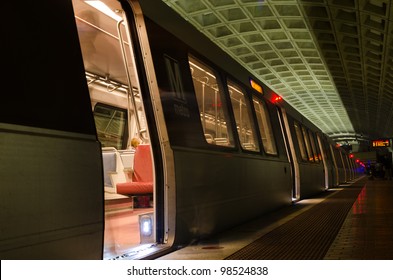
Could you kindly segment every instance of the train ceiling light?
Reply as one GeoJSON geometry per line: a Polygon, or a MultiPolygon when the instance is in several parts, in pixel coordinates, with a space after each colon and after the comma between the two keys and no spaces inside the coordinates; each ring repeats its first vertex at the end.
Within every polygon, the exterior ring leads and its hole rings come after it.
{"type": "Polygon", "coordinates": [[[118,22],[122,20],[122,17],[117,14],[117,13],[107,6],[104,2],[100,1],[85,1],[85,3],[93,7],[118,22]]]}

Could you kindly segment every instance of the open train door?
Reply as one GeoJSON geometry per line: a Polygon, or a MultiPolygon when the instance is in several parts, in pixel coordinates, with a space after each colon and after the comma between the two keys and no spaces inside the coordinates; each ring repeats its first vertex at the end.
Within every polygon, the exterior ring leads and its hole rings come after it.
{"type": "Polygon", "coordinates": [[[289,161],[291,165],[292,185],[292,200],[295,201],[300,199],[300,180],[299,165],[297,160],[295,148],[291,133],[290,126],[288,119],[287,114],[285,109],[277,106],[277,112],[280,122],[282,132],[288,157],[288,161],[289,161]]]}
{"type": "Polygon", "coordinates": [[[137,1],[119,1],[113,0],[93,1],[73,0],[74,11],[94,115],[98,138],[102,145],[103,173],[105,184],[105,208],[104,259],[131,258],[146,258],[171,245],[173,238],[169,232],[169,228],[175,228],[170,223],[168,217],[174,213],[174,195],[169,192],[175,189],[168,186],[174,186],[173,155],[168,143],[168,138],[160,101],[143,15],[137,1]]]}

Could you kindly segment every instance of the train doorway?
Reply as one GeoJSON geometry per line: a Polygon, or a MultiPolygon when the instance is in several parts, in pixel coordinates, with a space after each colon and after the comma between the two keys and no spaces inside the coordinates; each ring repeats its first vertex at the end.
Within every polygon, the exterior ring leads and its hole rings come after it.
{"type": "Polygon", "coordinates": [[[96,127],[98,139],[102,146],[103,173],[104,181],[105,223],[103,254],[103,259],[113,259],[135,255],[153,246],[156,242],[155,172],[153,154],[151,150],[151,141],[147,125],[135,59],[132,41],[124,13],[119,2],[114,0],[104,1],[89,1],[73,0],[74,11],[90,96],[96,127]]]}
{"type": "Polygon", "coordinates": [[[279,117],[282,132],[288,157],[288,161],[289,161],[291,165],[292,187],[292,201],[296,201],[300,199],[300,182],[299,165],[296,158],[296,153],[294,143],[293,141],[287,114],[285,108],[276,107],[277,109],[278,119],[279,117]]]}

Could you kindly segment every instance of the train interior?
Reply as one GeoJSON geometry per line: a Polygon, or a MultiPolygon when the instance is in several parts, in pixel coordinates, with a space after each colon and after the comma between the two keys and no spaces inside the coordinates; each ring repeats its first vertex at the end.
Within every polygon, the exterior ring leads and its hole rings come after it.
{"type": "Polygon", "coordinates": [[[118,1],[105,1],[106,5],[99,1],[89,1],[73,0],[74,11],[86,74],[86,78],[90,94],[98,138],[102,146],[103,172],[104,179],[105,215],[104,250],[103,259],[113,259],[125,255],[139,254],[141,250],[145,250],[154,244],[154,175],[149,136],[139,89],[138,81],[132,48],[126,25],[121,12],[117,14],[112,11],[122,10],[118,1]]]}

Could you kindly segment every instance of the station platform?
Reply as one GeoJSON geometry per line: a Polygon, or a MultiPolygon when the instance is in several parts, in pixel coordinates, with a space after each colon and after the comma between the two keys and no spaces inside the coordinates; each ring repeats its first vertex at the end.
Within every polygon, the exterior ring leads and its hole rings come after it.
{"type": "Polygon", "coordinates": [[[209,239],[192,244],[159,258],[165,260],[257,260],[261,259],[270,260],[393,260],[393,180],[376,179],[372,180],[365,176],[355,181],[328,190],[314,197],[300,201],[296,203],[209,239]]]}

